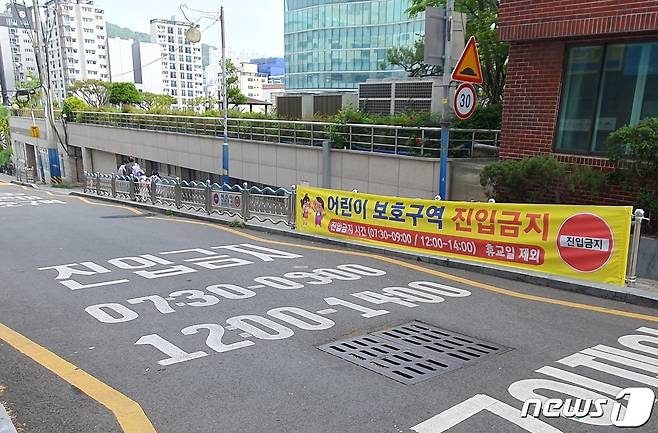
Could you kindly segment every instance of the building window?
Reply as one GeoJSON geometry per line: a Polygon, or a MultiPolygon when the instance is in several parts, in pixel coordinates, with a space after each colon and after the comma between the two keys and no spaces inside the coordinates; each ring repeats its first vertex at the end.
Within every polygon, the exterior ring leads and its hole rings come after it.
{"type": "Polygon", "coordinates": [[[610,133],[625,125],[636,125],[644,118],[658,116],[658,42],[651,43],[639,43],[596,45],[571,47],[568,51],[567,60],[555,146],[556,152],[606,155],[608,146],[607,141],[610,133]]]}

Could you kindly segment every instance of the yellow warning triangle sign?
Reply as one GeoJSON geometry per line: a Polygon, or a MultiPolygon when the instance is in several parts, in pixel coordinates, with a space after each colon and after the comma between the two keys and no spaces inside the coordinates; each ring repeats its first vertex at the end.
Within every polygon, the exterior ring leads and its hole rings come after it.
{"type": "Polygon", "coordinates": [[[483,84],[483,79],[476,40],[473,35],[469,40],[452,74],[452,80],[479,84],[483,84]]]}

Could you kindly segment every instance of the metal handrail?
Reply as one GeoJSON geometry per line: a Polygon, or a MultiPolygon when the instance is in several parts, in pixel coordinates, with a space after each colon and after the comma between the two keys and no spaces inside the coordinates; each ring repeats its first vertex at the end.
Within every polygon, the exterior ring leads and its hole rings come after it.
{"type": "MultiPolygon", "coordinates": [[[[323,141],[330,140],[334,148],[341,148],[346,150],[429,157],[440,157],[440,127],[434,127],[318,122],[308,122],[292,120],[228,118],[228,137],[268,143],[279,143],[309,146],[321,146],[323,141]]],[[[77,123],[144,130],[150,130],[218,137],[223,134],[223,126],[220,118],[204,116],[188,116],[153,114],[80,111],[74,114],[70,120],[77,123]]],[[[498,147],[500,140],[500,130],[484,129],[451,129],[451,157],[471,157],[477,147],[494,150],[498,147]]],[[[18,110],[17,115],[30,116],[30,110],[18,110]]]]}
{"type": "Polygon", "coordinates": [[[146,203],[211,214],[224,214],[241,217],[245,222],[251,219],[262,221],[269,221],[275,224],[282,223],[294,227],[294,216],[295,188],[291,191],[281,188],[275,190],[269,187],[261,188],[245,184],[232,186],[225,184],[221,185],[208,181],[204,182],[173,180],[164,180],[152,181],[148,178],[135,179],[130,176],[121,176],[113,174],[93,173],[85,172],[84,192],[97,195],[146,203]]]}

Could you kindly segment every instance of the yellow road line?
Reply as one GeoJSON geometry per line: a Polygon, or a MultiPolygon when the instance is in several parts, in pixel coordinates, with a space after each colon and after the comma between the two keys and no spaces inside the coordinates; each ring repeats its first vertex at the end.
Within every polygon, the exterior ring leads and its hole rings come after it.
{"type": "Polygon", "coordinates": [[[354,256],[364,257],[389,263],[427,274],[461,283],[506,296],[518,299],[555,305],[616,316],[654,322],[658,322],[658,316],[649,315],[608,308],[558,299],[524,293],[502,288],[446,273],[392,258],[370,253],[297,244],[291,242],[277,241],[263,238],[212,223],[193,221],[175,218],[146,217],[150,219],[207,226],[252,240],[266,243],[318,251],[335,253],[354,256]]]}
{"type": "Polygon", "coordinates": [[[41,346],[4,325],[0,322],[0,338],[5,342],[78,389],[110,410],[115,416],[124,433],[156,433],[155,429],[145,414],[140,405],[118,391],[41,346]]]}
{"type": "Polygon", "coordinates": [[[90,201],[83,197],[75,196],[69,196],[80,200],[81,201],[87,204],[99,206],[118,208],[122,209],[127,210],[137,215],[143,215],[143,212],[134,208],[127,206],[102,203],[98,203],[90,201]]]}

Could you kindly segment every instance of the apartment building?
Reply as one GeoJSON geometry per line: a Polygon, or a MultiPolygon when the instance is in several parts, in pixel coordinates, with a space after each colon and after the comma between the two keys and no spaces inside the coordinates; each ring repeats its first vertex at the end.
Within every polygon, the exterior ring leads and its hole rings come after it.
{"type": "Polygon", "coordinates": [[[266,74],[262,74],[258,72],[258,64],[244,62],[239,64],[238,75],[238,79],[239,87],[242,93],[249,98],[263,100],[263,85],[268,82],[268,78],[266,74]]]}
{"type": "Polygon", "coordinates": [[[46,33],[49,37],[46,42],[46,46],[49,60],[50,80],[54,98],[61,102],[68,94],[69,87],[76,81],[90,79],[109,80],[106,27],[104,10],[96,7],[92,0],[51,0],[46,3],[46,33]]]}
{"type": "MultiPolygon", "coordinates": [[[[252,99],[263,100],[263,85],[268,82],[267,74],[259,73],[257,64],[249,62],[240,62],[236,64],[234,59],[229,58],[235,65],[237,69],[233,75],[237,78],[237,84],[242,94],[252,99]]],[[[222,73],[221,64],[221,51],[210,47],[209,56],[209,64],[204,69],[204,95],[219,98],[221,86],[222,73]]]]}
{"type": "Polygon", "coordinates": [[[189,27],[189,23],[173,20],[154,19],[150,20],[151,28],[151,42],[159,45],[161,56],[163,92],[177,99],[176,107],[181,108],[188,106],[189,102],[197,97],[202,97],[204,93],[203,70],[201,48],[200,44],[193,44],[186,40],[185,33],[189,27]]]}
{"type": "Polygon", "coordinates": [[[33,33],[34,25],[32,8],[18,3],[9,3],[5,12],[0,14],[0,85],[2,89],[3,102],[7,102],[12,97],[15,90],[17,81],[25,81],[30,75],[38,76],[37,64],[33,46],[33,33]]]}

